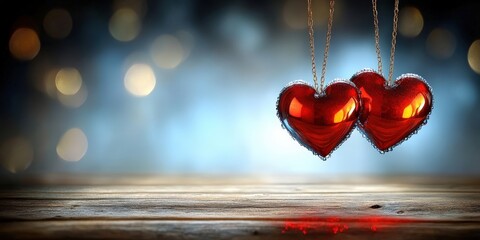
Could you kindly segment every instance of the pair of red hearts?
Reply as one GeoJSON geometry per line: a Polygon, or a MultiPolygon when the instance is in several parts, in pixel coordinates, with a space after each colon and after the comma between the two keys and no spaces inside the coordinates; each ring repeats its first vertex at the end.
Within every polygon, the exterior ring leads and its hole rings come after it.
{"type": "Polygon", "coordinates": [[[432,109],[433,103],[432,93],[429,86],[420,76],[413,74],[404,74],[398,78],[393,86],[389,86],[383,76],[372,70],[366,69],[358,73],[351,78],[351,82],[343,81],[333,82],[325,88],[324,92],[320,94],[313,88],[304,82],[294,82],[281,91],[277,104],[277,113],[283,125],[298,142],[316,154],[324,158],[328,157],[350,134],[357,122],[359,128],[380,152],[389,151],[416,132],[421,125],[425,124],[432,109]]]}

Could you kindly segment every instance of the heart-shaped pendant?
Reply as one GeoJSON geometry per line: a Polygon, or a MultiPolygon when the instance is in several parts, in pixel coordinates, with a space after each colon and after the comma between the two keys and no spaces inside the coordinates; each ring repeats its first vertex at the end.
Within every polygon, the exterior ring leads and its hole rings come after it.
{"type": "Polygon", "coordinates": [[[354,127],[360,113],[360,98],[358,90],[352,83],[344,81],[336,81],[327,86],[322,94],[317,93],[315,89],[302,81],[297,81],[290,84],[282,90],[277,102],[277,114],[281,122],[283,127],[287,129],[292,137],[305,147],[324,160],[349,136],[354,127]]]}
{"type": "Polygon", "coordinates": [[[358,127],[371,141],[380,152],[384,152],[389,151],[416,132],[427,120],[433,105],[433,98],[431,89],[423,78],[415,74],[405,74],[399,77],[392,86],[389,86],[383,76],[370,69],[365,69],[353,76],[351,80],[357,87],[360,92],[363,107],[360,115],[358,127]]]}

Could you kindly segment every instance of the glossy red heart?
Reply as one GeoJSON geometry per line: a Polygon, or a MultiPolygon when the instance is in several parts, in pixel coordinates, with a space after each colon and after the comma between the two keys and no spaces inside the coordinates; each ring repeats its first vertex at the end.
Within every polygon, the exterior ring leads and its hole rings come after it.
{"type": "Polygon", "coordinates": [[[283,127],[287,129],[293,138],[308,149],[325,159],[338,146],[349,136],[354,127],[360,112],[360,98],[358,90],[352,83],[339,81],[333,83],[326,87],[323,94],[319,94],[310,86],[304,82],[297,81],[284,88],[280,94],[277,104],[277,114],[282,123],[283,127]]]}
{"type": "Polygon", "coordinates": [[[363,131],[366,135],[376,147],[379,151],[390,151],[394,147],[412,135],[421,125],[425,124],[432,109],[433,100],[430,88],[423,78],[414,74],[405,74],[399,77],[395,82],[393,86],[388,86],[384,77],[372,70],[367,69],[358,73],[352,77],[351,81],[356,85],[360,92],[363,107],[359,119],[358,129],[363,131]]]}

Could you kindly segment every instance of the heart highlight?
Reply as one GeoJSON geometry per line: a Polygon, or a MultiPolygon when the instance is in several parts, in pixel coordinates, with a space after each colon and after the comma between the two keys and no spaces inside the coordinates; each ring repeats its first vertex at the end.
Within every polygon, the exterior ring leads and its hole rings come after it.
{"type": "Polygon", "coordinates": [[[369,69],[365,69],[353,76],[351,80],[357,87],[360,92],[363,107],[358,122],[358,127],[380,152],[385,152],[391,150],[416,132],[420,127],[426,123],[433,106],[433,98],[431,89],[423,78],[415,74],[404,74],[397,79],[390,87],[384,77],[373,70],[369,69]]]}
{"type": "Polygon", "coordinates": [[[359,93],[356,87],[352,83],[344,81],[336,81],[327,86],[322,94],[318,93],[313,87],[302,81],[297,81],[290,84],[282,90],[277,102],[277,114],[284,128],[287,129],[291,136],[295,139],[302,145],[324,160],[345,140],[348,138],[354,127],[360,113],[361,106],[359,93]]]}

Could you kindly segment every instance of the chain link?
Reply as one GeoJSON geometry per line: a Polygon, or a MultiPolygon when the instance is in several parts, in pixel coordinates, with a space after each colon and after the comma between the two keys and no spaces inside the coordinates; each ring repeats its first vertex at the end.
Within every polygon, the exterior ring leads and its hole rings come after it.
{"type": "MultiPolygon", "coordinates": [[[[388,80],[389,84],[393,84],[392,75],[393,77],[394,64],[394,60],[396,45],[397,32],[398,26],[399,4],[399,0],[395,0],[393,22],[392,37],[390,55],[390,60],[388,80]]],[[[373,10],[374,23],[375,39],[375,44],[378,63],[378,70],[379,74],[383,75],[382,72],[382,65],[380,49],[379,25],[378,21],[377,0],[372,0],[373,10]]]]}
{"type": "Polygon", "coordinates": [[[311,0],[307,0],[307,9],[308,19],[307,19],[309,34],[309,40],[311,52],[312,70],[313,78],[314,82],[314,86],[317,92],[323,92],[324,88],[326,71],[327,65],[328,54],[330,45],[331,36],[331,32],[333,24],[334,6],[335,0],[330,0],[329,7],[329,13],[327,29],[325,47],[322,66],[321,76],[320,81],[320,86],[318,83],[315,60],[314,34],[314,27],[313,16],[311,0]]]}
{"type": "Polygon", "coordinates": [[[398,25],[399,5],[399,0],[395,0],[394,15],[393,23],[392,38],[390,56],[390,60],[389,75],[388,80],[391,85],[393,84],[392,75],[393,75],[394,65],[394,60],[396,44],[397,33],[398,25]]]}
{"type": "Polygon", "coordinates": [[[378,73],[381,75],[383,75],[382,70],[382,64],[380,46],[379,27],[378,17],[377,4],[377,0],[372,0],[373,10],[374,23],[375,41],[375,45],[377,57],[378,65],[378,73]]]}
{"type": "Polygon", "coordinates": [[[320,90],[319,89],[317,77],[316,67],[314,39],[314,33],[313,24],[314,26],[313,20],[313,16],[311,4],[311,0],[307,0],[307,19],[309,38],[309,43],[311,51],[311,56],[312,70],[314,85],[316,91],[320,90]]]}

